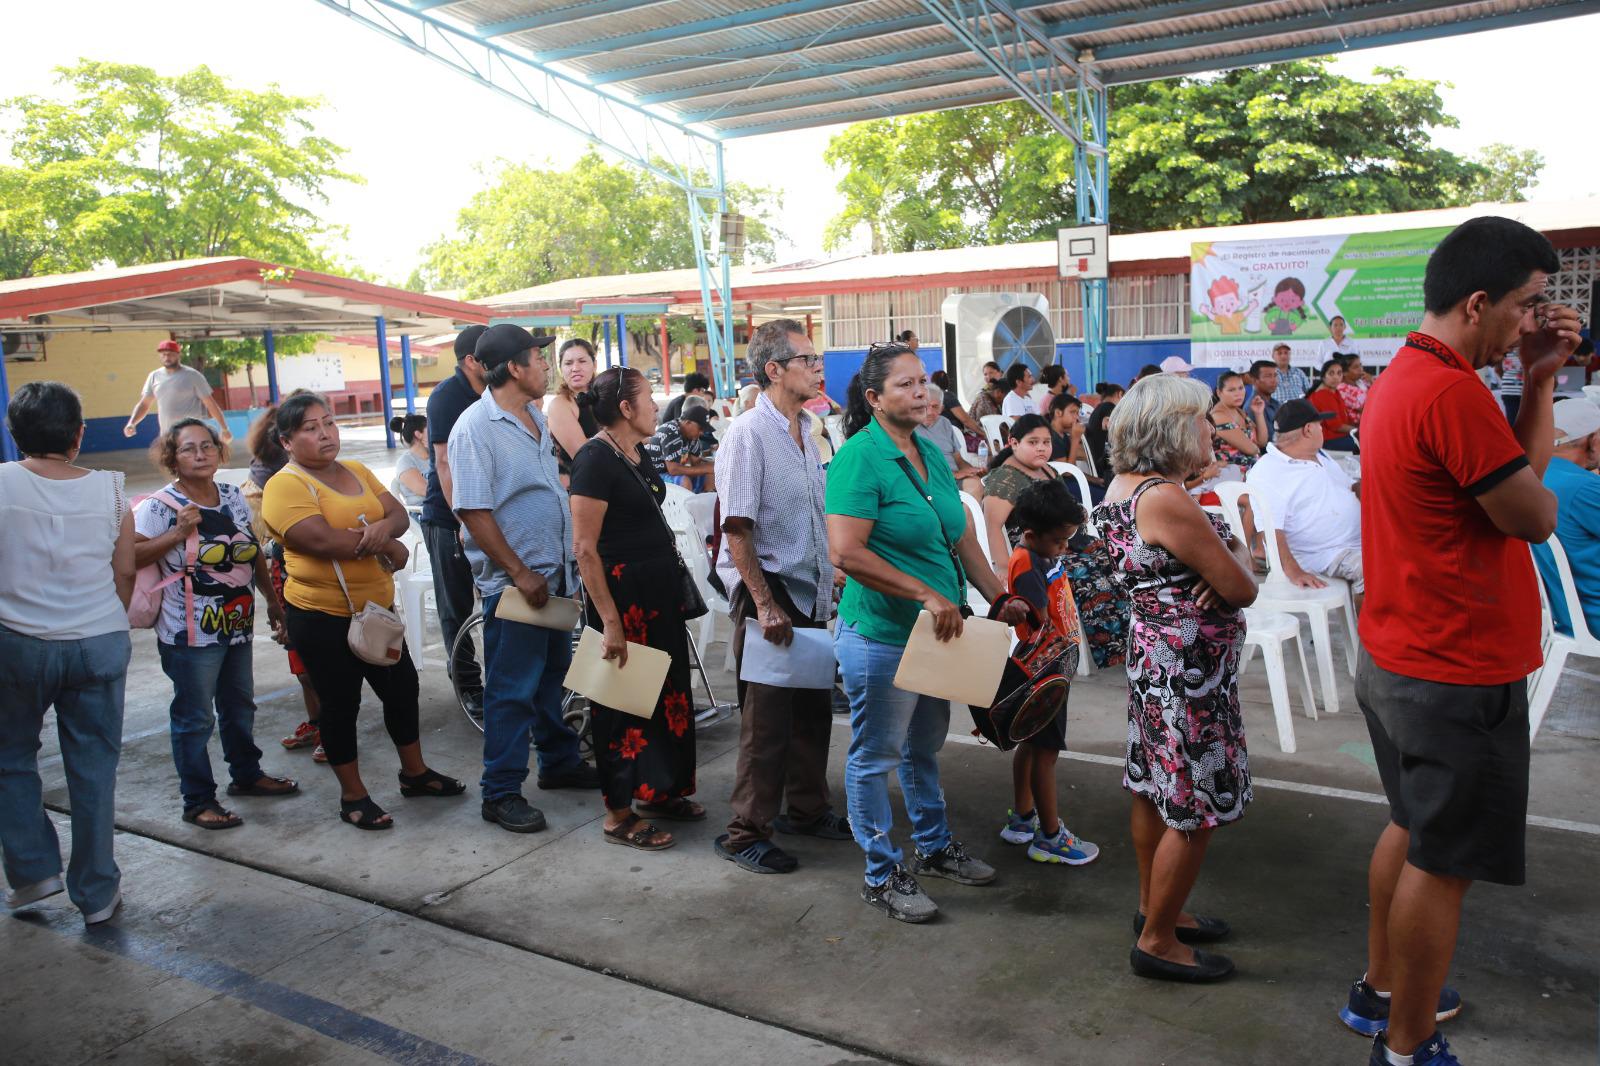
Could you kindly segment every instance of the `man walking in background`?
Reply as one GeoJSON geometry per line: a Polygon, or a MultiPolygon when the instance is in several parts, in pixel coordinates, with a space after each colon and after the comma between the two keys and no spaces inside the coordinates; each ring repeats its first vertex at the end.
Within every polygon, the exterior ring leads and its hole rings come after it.
{"type": "Polygon", "coordinates": [[[186,418],[213,419],[224,442],[231,442],[233,437],[209,383],[201,372],[181,363],[181,348],[176,341],[167,338],[156,346],[162,365],[148,375],[141,392],[141,397],[123,430],[124,437],[134,437],[139,424],[154,404],[160,429],[163,433],[172,425],[186,418]]]}

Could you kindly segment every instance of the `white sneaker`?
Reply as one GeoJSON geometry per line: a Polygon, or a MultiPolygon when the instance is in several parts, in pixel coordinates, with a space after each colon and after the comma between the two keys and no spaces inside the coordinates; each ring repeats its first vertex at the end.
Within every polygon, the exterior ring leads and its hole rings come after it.
{"type": "Polygon", "coordinates": [[[60,876],[54,876],[35,883],[14,889],[8,894],[7,905],[14,910],[62,892],[64,887],[60,876]]]}
{"type": "Polygon", "coordinates": [[[85,924],[90,926],[102,923],[113,917],[122,904],[122,898],[119,889],[114,895],[112,900],[108,906],[100,910],[90,913],[85,912],[84,917],[85,924]]]}

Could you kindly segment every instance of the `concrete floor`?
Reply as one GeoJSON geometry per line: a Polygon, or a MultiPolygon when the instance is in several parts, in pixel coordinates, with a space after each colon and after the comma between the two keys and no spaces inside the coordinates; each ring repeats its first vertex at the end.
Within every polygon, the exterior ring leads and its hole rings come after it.
{"type": "MultiPolygon", "coordinates": [[[[786,877],[754,877],[711,855],[733,778],[733,722],[700,731],[700,796],[712,818],[677,830],[679,847],[651,855],[605,845],[594,793],[528,793],[550,818],[549,831],[516,837],[480,821],[474,789],[458,800],[401,800],[376,706],[362,716],[364,771],[375,798],[396,816],[392,833],[361,834],[335,821],[337,790],[330,772],[274,744],[301,716],[297,692],[276,645],[257,646],[258,735],[268,771],[299,777],[303,796],[235,801],[247,826],[213,834],[182,824],[165,727],[169,691],[147,632],[136,635],[117,802],[126,907],[110,928],[88,932],[62,896],[0,922],[0,1020],[5,1062],[771,1062],[1364,1063],[1367,1048],[1333,1017],[1364,961],[1365,862],[1385,814],[1349,676],[1341,676],[1341,714],[1296,719],[1299,752],[1279,753],[1259,664],[1241,679],[1257,800],[1242,823],[1218,834],[1192,905],[1232,920],[1236,980],[1194,989],[1141,982],[1126,969],[1136,882],[1119,767],[1125,685],[1100,673],[1075,685],[1061,787],[1068,824],[1103,847],[1102,861],[1080,870],[1034,864],[995,836],[1009,799],[1009,759],[974,742],[958,719],[941,761],[956,834],[1002,871],[990,888],[928,884],[944,913],[929,927],[891,923],[857,899],[862,857],[852,842],[794,842],[802,869],[786,877]]],[[[1534,747],[1526,887],[1473,889],[1452,974],[1468,1005],[1446,1032],[1466,1063],[1594,1061],[1600,993],[1600,941],[1592,890],[1600,874],[1600,678],[1578,661],[1534,747]]],[[[423,746],[432,765],[475,783],[481,738],[454,707],[435,652],[424,678],[423,746]]],[[[53,735],[40,753],[51,807],[66,806],[53,735]]],[[[847,731],[837,719],[832,780],[839,783],[847,731]]]]}

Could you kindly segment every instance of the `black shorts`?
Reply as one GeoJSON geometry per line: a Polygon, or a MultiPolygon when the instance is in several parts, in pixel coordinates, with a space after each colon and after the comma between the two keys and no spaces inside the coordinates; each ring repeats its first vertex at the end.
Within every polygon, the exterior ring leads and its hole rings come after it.
{"type": "Polygon", "coordinates": [[[1366,720],[1393,823],[1409,831],[1408,862],[1429,873],[1518,886],[1525,881],[1525,837],[1530,745],[1526,681],[1486,686],[1455,685],[1407,677],[1380,668],[1364,650],[1359,661],[1355,696],[1366,720]]]}

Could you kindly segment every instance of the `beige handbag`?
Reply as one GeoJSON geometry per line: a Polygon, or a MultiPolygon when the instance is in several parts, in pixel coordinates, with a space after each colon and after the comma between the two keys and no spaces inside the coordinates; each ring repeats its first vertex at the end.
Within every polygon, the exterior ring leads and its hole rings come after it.
{"type": "MultiPolygon", "coordinates": [[[[346,640],[350,649],[359,659],[372,665],[391,666],[400,660],[403,651],[405,632],[404,623],[396,612],[370,601],[358,611],[353,602],[338,560],[329,559],[351,612],[351,619],[346,640]]],[[[306,484],[315,499],[320,495],[316,486],[316,479],[297,464],[291,464],[292,469],[306,484]]]]}
{"type": "Polygon", "coordinates": [[[380,666],[391,666],[398,662],[402,655],[405,633],[404,623],[397,613],[370,601],[357,612],[352,601],[338,560],[330,560],[352,614],[346,640],[351,650],[361,661],[380,666]]]}

